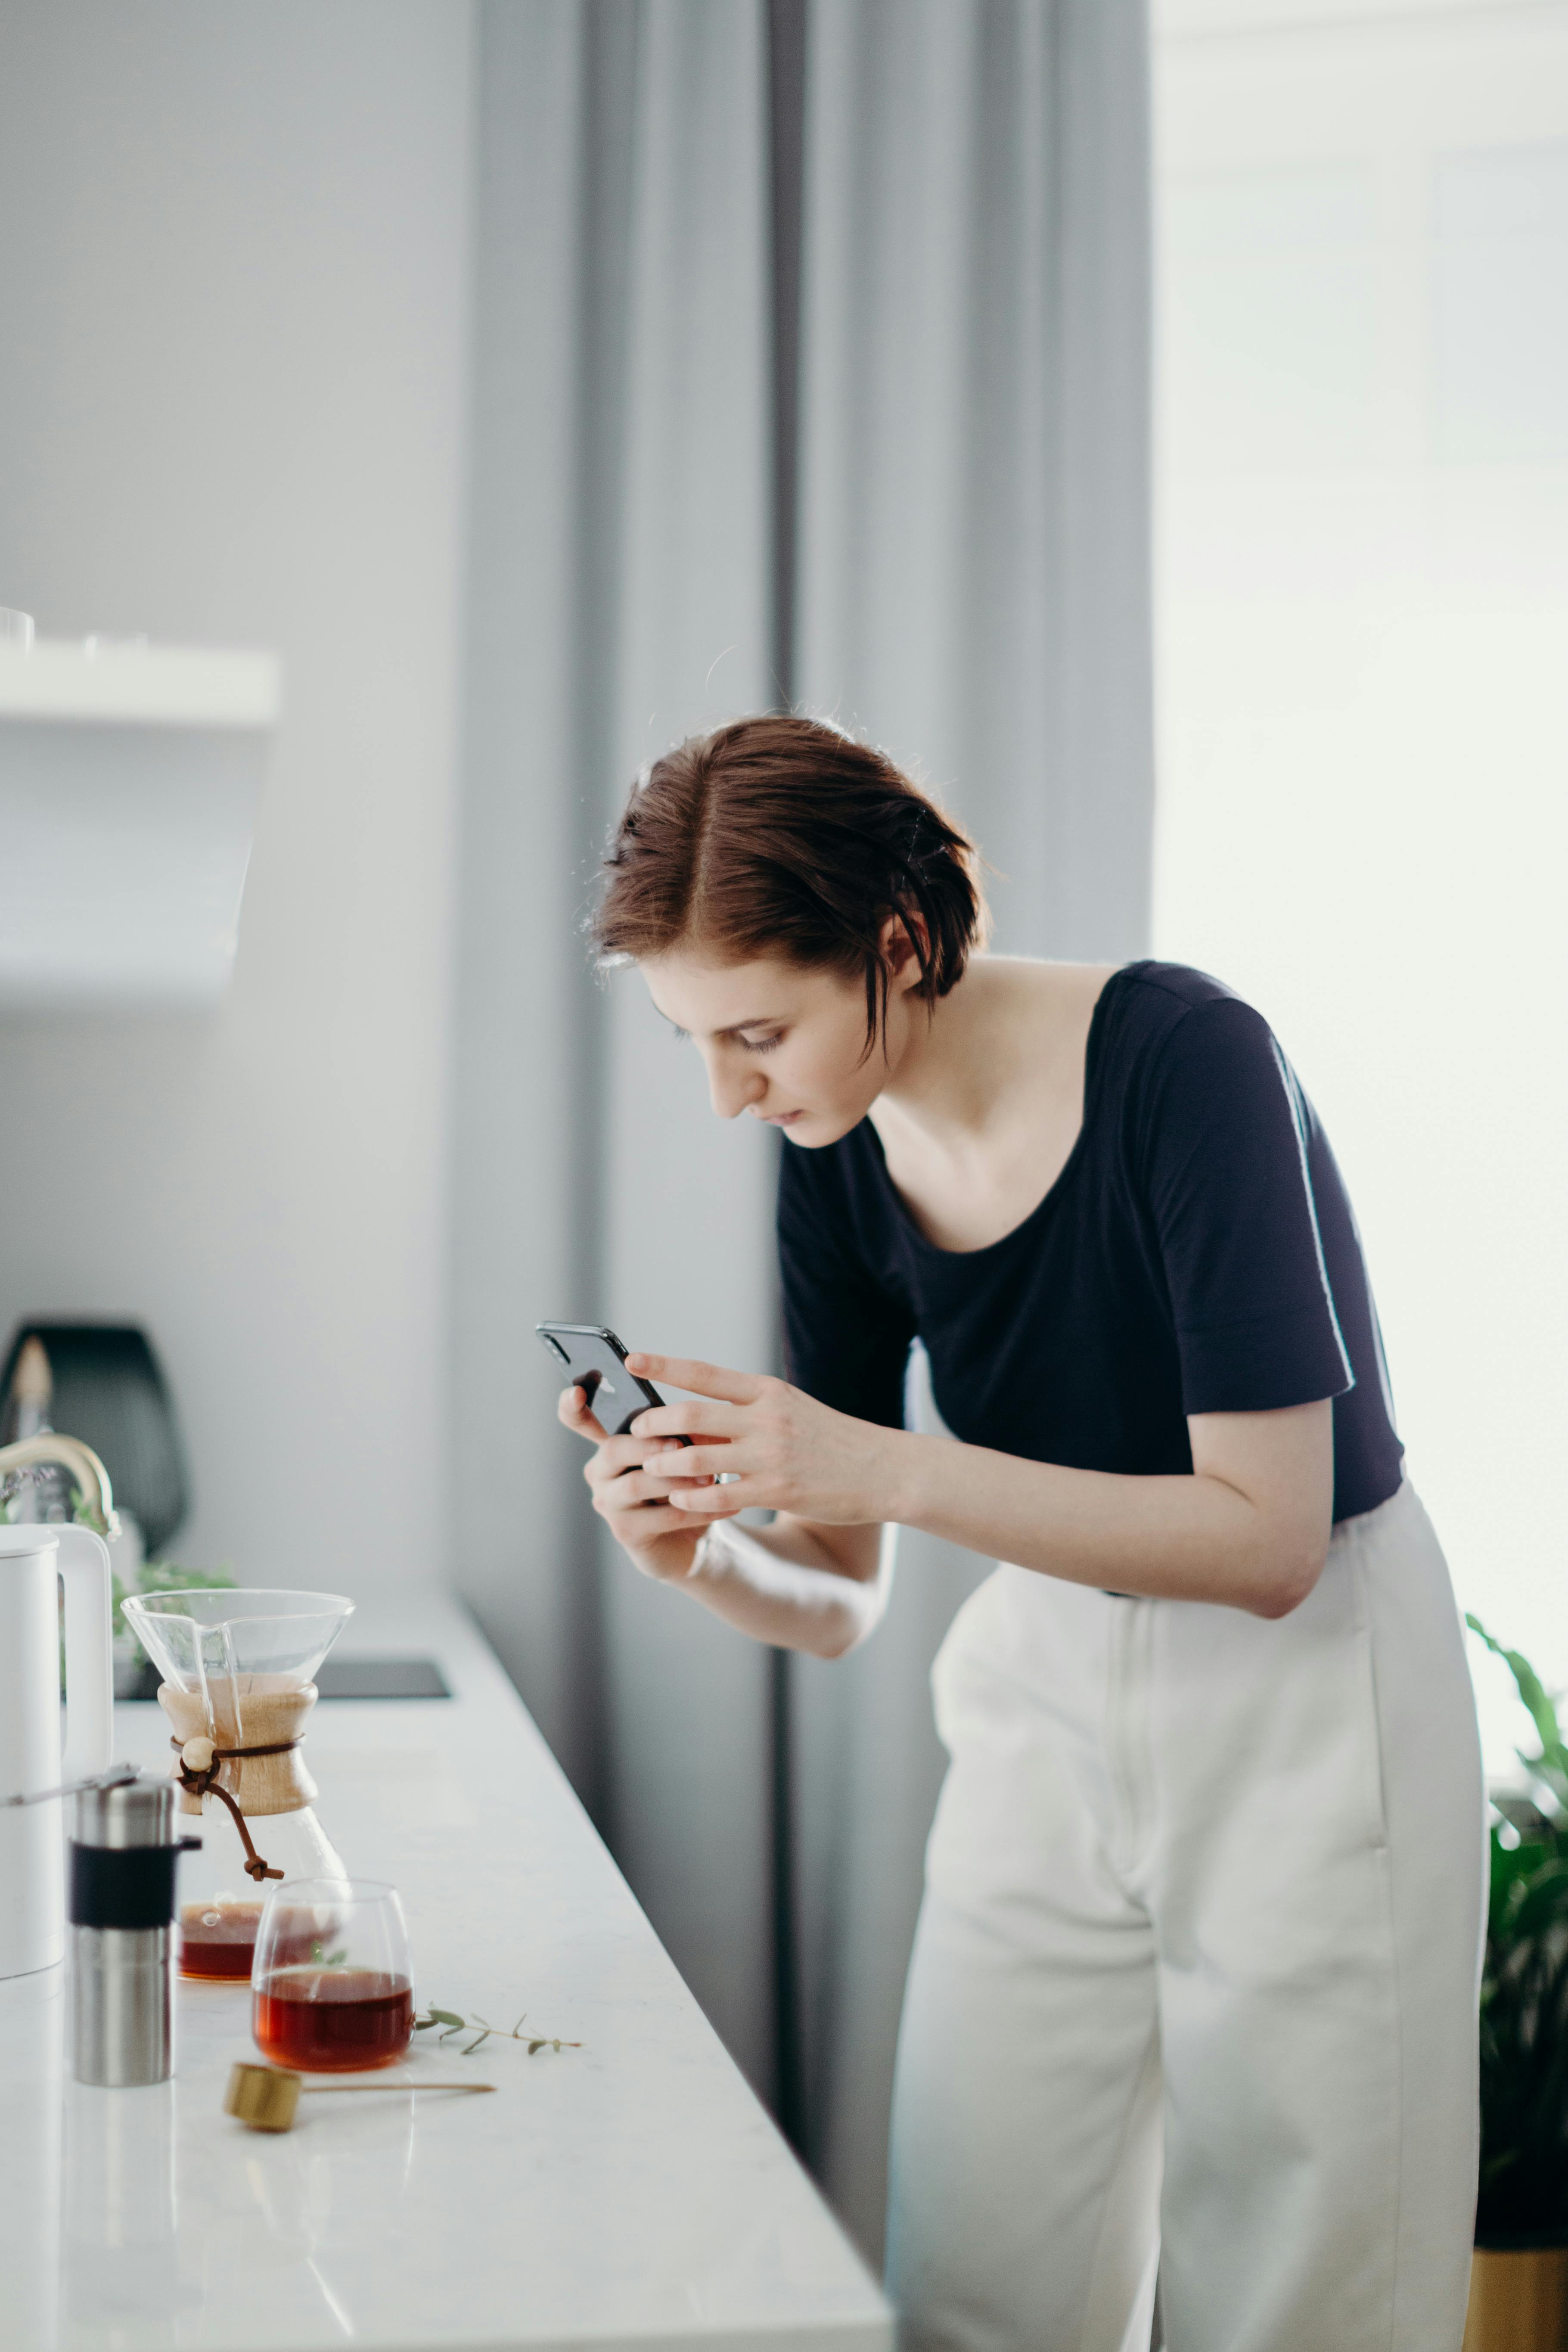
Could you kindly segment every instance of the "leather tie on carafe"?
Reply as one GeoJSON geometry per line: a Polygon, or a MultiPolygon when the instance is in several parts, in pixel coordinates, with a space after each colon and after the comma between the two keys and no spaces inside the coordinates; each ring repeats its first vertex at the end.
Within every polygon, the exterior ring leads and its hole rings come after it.
{"type": "Polygon", "coordinates": [[[257,1883],[284,1876],[258,1853],[246,1820],[301,1810],[314,1801],[318,1791],[299,1753],[305,1735],[296,1727],[315,1704],[318,1694],[313,1682],[281,1692],[246,1695],[243,1713],[257,1732],[288,1732],[289,1736],[222,1747],[212,1741],[212,1760],[201,1769],[185,1761],[183,1751],[194,1738],[208,1738],[216,1723],[210,1723],[199,1693],[184,1693],[166,1683],[158,1687],[158,1701],[175,1731],[170,1742],[178,1758],[172,1775],[181,1786],[180,1811],[199,1815],[205,1796],[216,1796],[229,1811],[246,1852],[245,1872],[257,1883]]]}

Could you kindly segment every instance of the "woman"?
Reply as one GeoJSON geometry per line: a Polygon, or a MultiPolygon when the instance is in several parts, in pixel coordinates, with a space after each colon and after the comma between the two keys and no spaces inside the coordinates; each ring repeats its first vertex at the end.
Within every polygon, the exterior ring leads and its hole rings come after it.
{"type": "Polygon", "coordinates": [[[634,792],[609,856],[596,936],[605,954],[637,961],[657,1006],[697,1044],[721,1117],[752,1116],[784,1131],[778,1225],[790,1382],[647,1354],[632,1369],[691,1394],[608,1438],[574,1389],[561,1417],[593,1444],[593,1499],[635,1564],[759,1639],[836,1657],[870,1633],[887,1600],[882,1528],[915,1526],[1005,1562],[959,1612],[932,1674],[940,1730],[950,1753],[901,2024],[893,2118],[889,2282],[913,2345],[982,2352],[1118,2352],[1145,2300],[1157,2248],[1171,2352],[1455,2352],[1463,2335],[1476,2157],[1475,2012],[1482,1875],[1481,1790],[1472,1700],[1446,1565],[1402,1464],[1354,1220],[1323,1131],[1262,1018],[1215,982],[1181,966],[1081,967],[985,956],[974,856],[961,833],[881,754],[806,719],[766,717],[679,746],[634,792]],[[952,1442],[902,1428],[906,1357],[918,1336],[952,1442]],[[751,1506],[778,1514],[755,1534],[732,1524],[751,1506]]]}

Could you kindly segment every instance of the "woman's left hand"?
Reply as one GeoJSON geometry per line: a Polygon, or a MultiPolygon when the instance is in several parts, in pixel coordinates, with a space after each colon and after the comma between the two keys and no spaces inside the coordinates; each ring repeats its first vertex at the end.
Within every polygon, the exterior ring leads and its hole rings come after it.
{"type": "MultiPolygon", "coordinates": [[[[633,1374],[693,1392],[691,1400],[648,1409],[636,1419],[631,1433],[651,1439],[687,1435],[693,1443],[679,1463],[681,1479],[724,1478],[724,1485],[678,1487],[668,1495],[668,1504],[699,1518],[755,1507],[825,1525],[861,1525],[888,1518],[888,1458],[903,1433],[842,1415],[778,1379],[730,1370],[700,1361],[635,1353],[626,1360],[633,1374]]],[[[668,1475],[668,1462],[650,1450],[649,1461],[668,1475]]]]}

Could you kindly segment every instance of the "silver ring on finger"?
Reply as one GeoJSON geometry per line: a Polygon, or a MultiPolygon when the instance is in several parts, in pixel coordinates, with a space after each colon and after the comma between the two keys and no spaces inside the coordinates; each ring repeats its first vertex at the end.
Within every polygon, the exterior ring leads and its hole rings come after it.
{"type": "Polygon", "coordinates": [[[734,1472],[721,1472],[714,1475],[714,1484],[721,1486],[739,1483],[742,1474],[734,1472]]]}

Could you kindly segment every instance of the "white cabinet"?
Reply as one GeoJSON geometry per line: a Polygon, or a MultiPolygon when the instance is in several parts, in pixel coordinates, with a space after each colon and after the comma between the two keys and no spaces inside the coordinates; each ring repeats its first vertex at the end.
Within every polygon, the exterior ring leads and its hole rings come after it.
{"type": "Polygon", "coordinates": [[[26,647],[0,645],[0,1008],[212,1003],[221,995],[232,967],[258,800],[280,706],[280,664],[268,653],[40,640],[26,647]]]}

